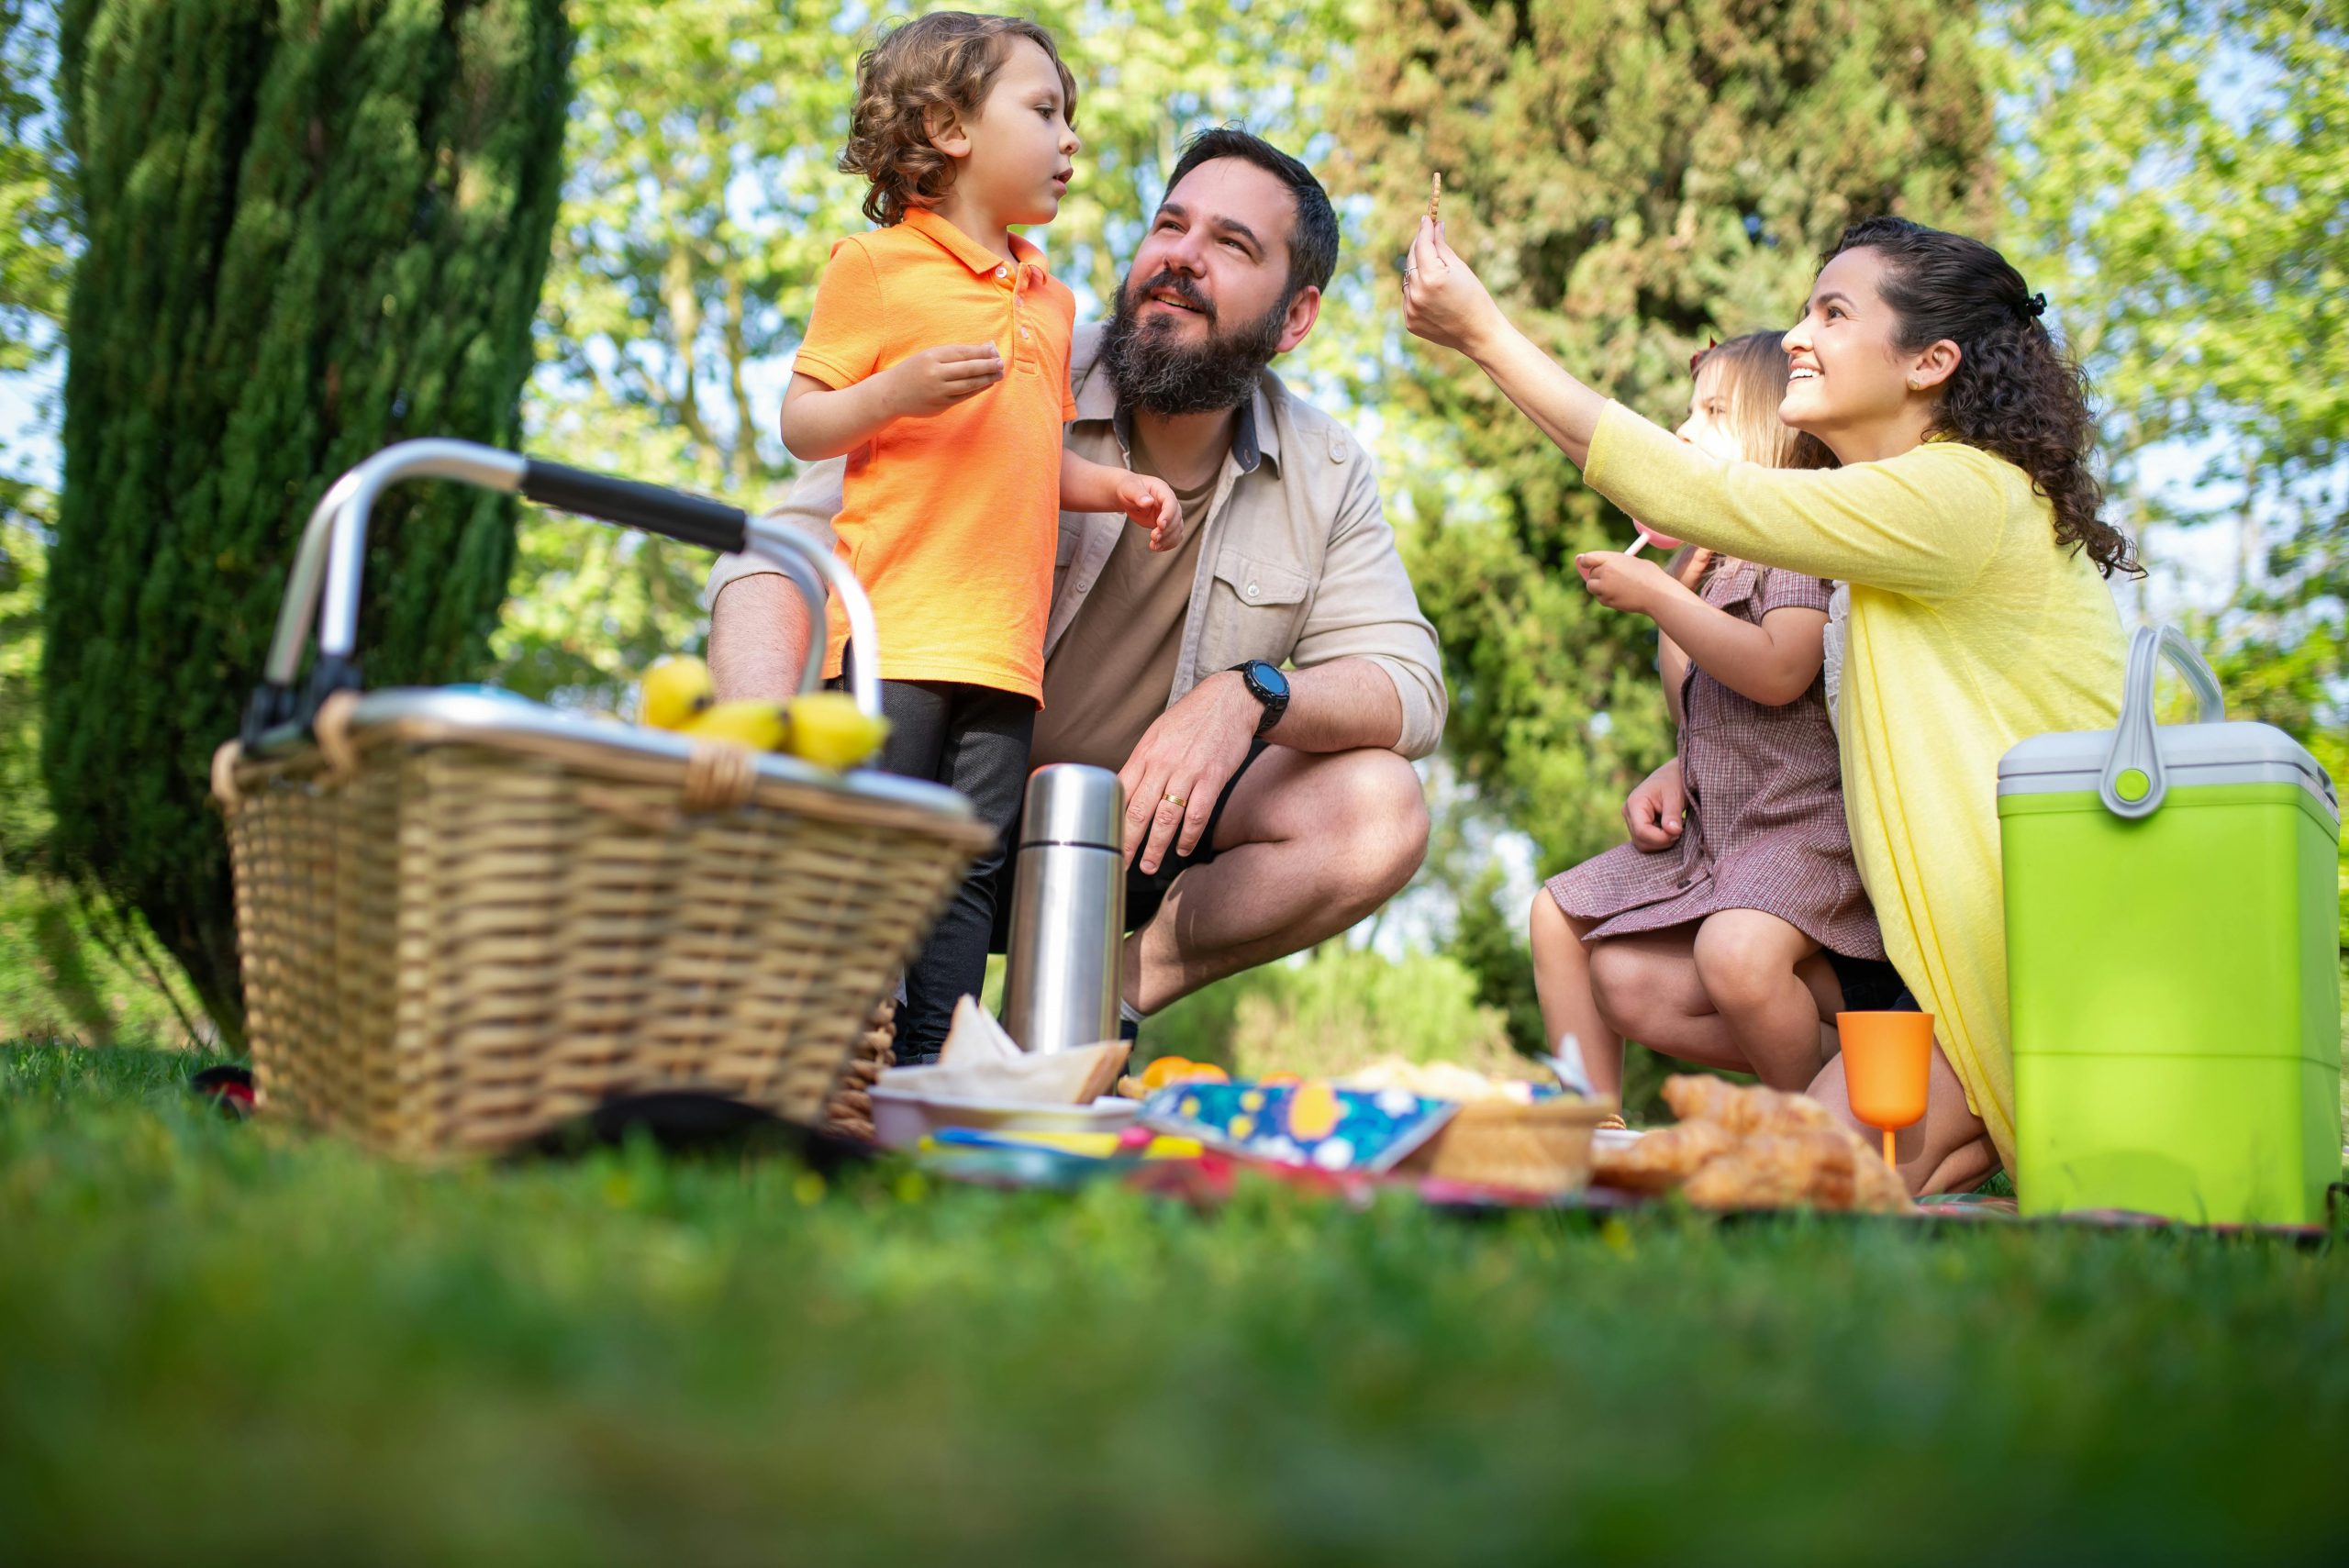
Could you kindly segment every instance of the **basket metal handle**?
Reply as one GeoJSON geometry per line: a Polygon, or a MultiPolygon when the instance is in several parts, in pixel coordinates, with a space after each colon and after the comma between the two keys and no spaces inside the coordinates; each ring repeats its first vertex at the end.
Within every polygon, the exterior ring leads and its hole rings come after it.
{"type": "MultiPolygon", "coordinates": [[[[451,479],[653,533],[718,552],[755,553],[786,567],[802,562],[840,599],[858,650],[878,650],[871,606],[860,584],[832,552],[774,514],[753,518],[729,504],[459,440],[429,439],[401,442],[378,452],[341,475],[314,507],[300,541],[260,685],[247,710],[242,738],[249,748],[281,725],[304,723],[330,692],[362,685],[353,654],[369,513],[383,492],[394,484],[417,478],[451,479]],[[318,621],[319,655],[306,688],[297,696],[295,684],[314,617],[318,621]]],[[[784,573],[808,597],[812,629],[800,687],[812,687],[820,666],[825,605],[797,572],[784,573]]],[[[854,660],[848,675],[854,701],[867,716],[880,713],[876,655],[854,660]]]]}

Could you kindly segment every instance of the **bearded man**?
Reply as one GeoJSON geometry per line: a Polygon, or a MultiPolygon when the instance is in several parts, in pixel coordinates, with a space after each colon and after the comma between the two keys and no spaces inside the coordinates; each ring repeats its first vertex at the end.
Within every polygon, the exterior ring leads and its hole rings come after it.
{"type": "MultiPolygon", "coordinates": [[[[1187,146],[1103,327],[1079,327],[1071,362],[1077,417],[1066,432],[1071,450],[1164,479],[1185,507],[1187,540],[1163,555],[1119,515],[1062,513],[1032,765],[1081,762],[1118,772],[1128,803],[1124,1014],[1130,1036],[1146,1015],[1212,981],[1316,944],[1373,912],[1402,888],[1424,857],[1429,821],[1413,760],[1436,748],[1447,711],[1437,642],[1398,557],[1365,452],[1345,428],[1297,399],[1266,366],[1307,339],[1336,261],[1339,228],[1326,193],[1307,166],[1242,130],[1205,131],[1187,146]]],[[[719,698],[786,696],[794,688],[811,631],[798,595],[770,562],[729,556],[709,578],[710,661],[719,698]]],[[[785,505],[795,520],[826,534],[841,502],[843,459],[807,469],[785,505]]],[[[900,1060],[926,1060],[945,1025],[901,1019],[900,1060]]],[[[1003,854],[996,903],[999,950],[1017,855],[1003,854]]]]}

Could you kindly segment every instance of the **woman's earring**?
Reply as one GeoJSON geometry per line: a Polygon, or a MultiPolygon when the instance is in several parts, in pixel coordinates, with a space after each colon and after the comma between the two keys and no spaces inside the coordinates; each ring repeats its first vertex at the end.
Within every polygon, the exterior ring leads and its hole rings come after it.
{"type": "Polygon", "coordinates": [[[1922,390],[1922,382],[1911,377],[1908,382],[1908,389],[1912,392],[1922,390]]]}

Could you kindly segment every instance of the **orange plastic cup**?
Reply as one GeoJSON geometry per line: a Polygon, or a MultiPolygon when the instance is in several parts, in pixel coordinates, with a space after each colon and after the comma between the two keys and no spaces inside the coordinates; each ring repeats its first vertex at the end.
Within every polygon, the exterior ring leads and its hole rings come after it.
{"type": "Polygon", "coordinates": [[[1933,1034],[1933,1015],[1906,1011],[1853,1011],[1838,1013],[1836,1020],[1851,1106],[1860,1119],[1883,1130],[1887,1163],[1893,1163],[1894,1129],[1915,1124],[1926,1112],[1933,1034]]]}

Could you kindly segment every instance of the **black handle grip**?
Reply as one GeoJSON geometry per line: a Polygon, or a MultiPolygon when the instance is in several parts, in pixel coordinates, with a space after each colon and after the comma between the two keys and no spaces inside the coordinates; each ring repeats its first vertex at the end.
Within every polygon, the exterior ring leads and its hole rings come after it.
{"type": "Polygon", "coordinates": [[[742,509],[716,500],[535,459],[526,459],[520,494],[546,506],[627,525],[722,553],[739,553],[745,548],[748,517],[742,509]]]}

